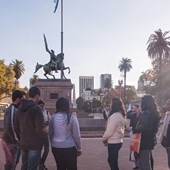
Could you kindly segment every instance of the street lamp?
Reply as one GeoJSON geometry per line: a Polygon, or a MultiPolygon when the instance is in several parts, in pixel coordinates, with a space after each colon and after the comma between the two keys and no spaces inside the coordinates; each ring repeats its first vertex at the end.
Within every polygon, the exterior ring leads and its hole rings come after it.
{"type": "Polygon", "coordinates": [[[120,90],[120,98],[121,96],[121,87],[123,83],[123,82],[122,78],[121,80],[118,80],[118,82],[120,90]]]}

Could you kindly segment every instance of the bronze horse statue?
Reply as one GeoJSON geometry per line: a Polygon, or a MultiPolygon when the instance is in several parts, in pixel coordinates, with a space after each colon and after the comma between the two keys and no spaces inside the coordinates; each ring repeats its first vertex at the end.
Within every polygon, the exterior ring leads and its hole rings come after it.
{"type": "Polygon", "coordinates": [[[69,67],[65,67],[63,62],[64,58],[64,54],[62,53],[58,54],[55,58],[55,59],[57,67],[53,64],[54,63],[48,62],[48,63],[43,65],[38,63],[37,63],[34,74],[41,68],[43,68],[44,72],[45,72],[44,75],[48,80],[50,78],[46,75],[51,75],[55,80],[55,76],[51,73],[54,71],[57,72],[59,69],[61,72],[61,79],[68,79],[65,77],[64,70],[68,69],[68,74],[70,73],[70,69],[69,67]]]}

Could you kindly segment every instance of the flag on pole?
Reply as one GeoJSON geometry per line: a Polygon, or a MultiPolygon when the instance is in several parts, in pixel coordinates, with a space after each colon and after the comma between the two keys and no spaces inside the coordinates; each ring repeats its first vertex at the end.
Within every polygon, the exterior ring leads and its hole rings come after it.
{"type": "Polygon", "coordinates": [[[53,2],[57,4],[55,6],[54,13],[55,13],[58,7],[59,0],[52,0],[55,1],[53,2]]]}

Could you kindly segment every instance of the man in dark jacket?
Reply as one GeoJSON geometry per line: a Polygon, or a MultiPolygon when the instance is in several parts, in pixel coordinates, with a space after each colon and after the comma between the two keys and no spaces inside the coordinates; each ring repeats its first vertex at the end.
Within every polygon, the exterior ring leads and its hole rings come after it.
{"type": "Polygon", "coordinates": [[[44,127],[44,123],[43,114],[41,109],[37,104],[38,99],[39,101],[40,94],[40,90],[37,86],[32,86],[29,90],[28,94],[29,96],[29,100],[23,100],[19,108],[16,117],[17,115],[17,121],[16,128],[20,139],[20,143],[22,159],[22,165],[21,170],[37,170],[41,157],[41,152],[44,142],[45,137],[46,139],[47,133],[44,127]]]}
{"type": "MultiPolygon", "coordinates": [[[[137,125],[140,118],[140,108],[138,104],[134,104],[132,107],[132,112],[129,117],[130,119],[130,127],[132,127],[132,134],[137,125]]],[[[139,153],[135,152],[134,153],[135,163],[135,167],[132,169],[139,169],[140,164],[139,161],[139,153]]]]}
{"type": "Polygon", "coordinates": [[[14,123],[15,117],[15,115],[22,98],[23,98],[23,92],[19,91],[20,90],[15,90],[12,94],[12,103],[7,109],[4,118],[4,130],[2,138],[2,144],[5,155],[5,159],[6,161],[4,166],[4,170],[15,170],[17,164],[19,160],[20,152],[18,141],[14,127],[15,121],[14,123]]]}

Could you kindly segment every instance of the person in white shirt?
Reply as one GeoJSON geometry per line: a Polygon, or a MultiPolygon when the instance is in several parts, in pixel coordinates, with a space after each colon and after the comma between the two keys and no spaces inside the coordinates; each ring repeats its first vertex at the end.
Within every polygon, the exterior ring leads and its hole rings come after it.
{"type": "MultiPolygon", "coordinates": [[[[47,158],[49,151],[50,142],[49,141],[49,134],[44,141],[44,144],[43,149],[44,149],[43,153],[41,157],[41,161],[40,163],[39,170],[45,170],[43,169],[47,170],[46,165],[45,167],[45,162],[47,158]]],[[[42,110],[44,120],[45,132],[46,130],[48,134],[49,128],[49,124],[51,116],[49,112],[47,112],[49,111],[45,109],[45,105],[44,101],[40,100],[39,100],[37,104],[39,105],[42,110]]]]}
{"type": "Polygon", "coordinates": [[[62,97],[57,100],[56,105],[56,113],[53,114],[50,121],[49,132],[52,149],[52,152],[57,166],[57,170],[77,170],[77,156],[81,155],[82,151],[81,140],[79,124],[75,113],[71,114],[70,113],[69,108],[69,103],[68,99],[62,97]]]}
{"type": "Polygon", "coordinates": [[[119,151],[122,146],[126,122],[124,116],[125,118],[125,108],[123,103],[121,99],[117,97],[114,97],[112,100],[112,104],[109,116],[107,122],[106,130],[103,136],[103,142],[108,148],[108,162],[110,166],[111,170],[119,170],[118,163],[118,159],[119,151]]]}

